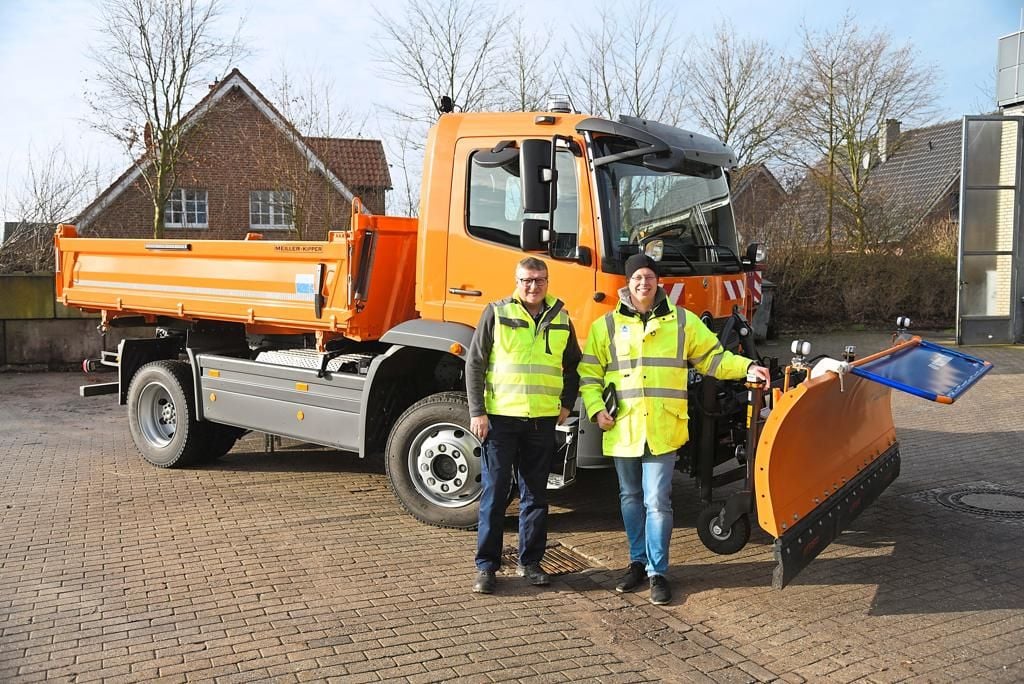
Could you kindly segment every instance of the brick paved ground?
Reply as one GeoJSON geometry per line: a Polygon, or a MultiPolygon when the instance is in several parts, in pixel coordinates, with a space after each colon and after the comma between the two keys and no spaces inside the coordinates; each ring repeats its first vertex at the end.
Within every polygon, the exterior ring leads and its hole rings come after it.
{"type": "MultiPolygon", "coordinates": [[[[1024,522],[978,517],[941,506],[936,495],[971,483],[1024,492],[1024,423],[1018,403],[1024,372],[1024,347],[973,350],[998,364],[981,385],[951,407],[897,394],[894,407],[904,457],[901,478],[784,591],[770,590],[770,539],[760,533],[736,556],[717,557],[702,548],[692,527],[697,513],[690,481],[677,475],[672,577],[678,598],[668,607],[650,606],[645,593],[621,596],[610,590],[627,557],[611,472],[585,473],[577,487],[555,495],[551,538],[592,559],[596,569],[557,578],[550,590],[529,587],[503,576],[496,596],[471,596],[473,534],[421,526],[402,513],[388,491],[381,464],[330,451],[293,449],[269,455],[250,437],[215,466],[166,472],[143,464],[130,441],[123,409],[108,397],[80,399],[76,374],[0,374],[0,681],[381,681],[761,681],[982,681],[1024,681],[1024,522]]],[[[857,340],[863,353],[882,344],[878,335],[857,340]]]]}

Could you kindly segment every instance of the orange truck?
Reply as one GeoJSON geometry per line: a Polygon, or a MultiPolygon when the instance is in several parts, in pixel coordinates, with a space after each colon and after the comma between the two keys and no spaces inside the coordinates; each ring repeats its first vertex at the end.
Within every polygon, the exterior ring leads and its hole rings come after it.
{"type": "MultiPolygon", "coordinates": [[[[351,229],[329,233],[325,241],[205,240],[80,239],[71,225],[57,227],[57,300],[101,315],[101,327],[149,325],[156,331],[150,338],[127,339],[88,366],[117,368],[118,381],[84,386],[83,394],[115,393],[127,405],[130,431],[143,458],[159,467],[181,467],[224,456],[247,430],[279,435],[369,456],[383,453],[390,484],[402,506],[421,522],[459,528],[475,527],[480,493],[480,445],[470,431],[463,367],[467,349],[484,305],[513,291],[515,266],[528,252],[546,260],[553,293],[564,300],[580,334],[615,305],[627,257],[642,251],[659,261],[662,285],[672,301],[700,315],[728,346],[756,357],[750,325],[760,256],[757,244],[739,250],[726,174],[735,158],[722,142],[670,126],[629,117],[610,120],[561,111],[524,113],[444,113],[428,134],[419,218],[368,215],[354,202],[351,229]]],[[[842,385],[850,364],[803,384],[806,371],[773,367],[777,387],[755,401],[744,383],[723,383],[691,374],[691,441],[678,463],[695,478],[707,507],[697,522],[702,541],[720,554],[737,551],[750,535],[750,518],[774,536],[784,584],[832,539],[816,536],[812,547],[788,532],[845,506],[849,487],[862,487],[857,506],[867,505],[898,473],[898,456],[887,388],[851,377],[842,385]],[[835,437],[823,455],[820,443],[804,442],[789,413],[835,437]],[[713,502],[713,487],[742,481],[727,503],[713,502]],[[750,435],[762,424],[774,443],[763,445],[750,435]],[[770,471],[753,469],[762,452],[771,457],[770,471]],[[869,416],[842,434],[847,416],[869,416]],[[860,480],[871,476],[867,495],[860,480]]],[[[570,485],[580,468],[601,466],[600,432],[581,412],[559,428],[558,460],[548,481],[553,489],[570,485]]]]}
{"type": "MultiPolygon", "coordinates": [[[[430,131],[426,147],[419,218],[368,215],[355,203],[350,230],[331,232],[325,241],[131,240],[78,238],[72,226],[60,226],[57,236],[57,298],[67,305],[100,312],[103,326],[148,324],[158,329],[154,338],[127,340],[104,360],[118,367],[119,381],[87,390],[116,392],[128,406],[132,434],[144,458],[165,468],[221,456],[243,430],[260,430],[368,455],[384,452],[391,482],[401,503],[421,521],[456,527],[475,526],[479,491],[478,445],[468,431],[462,362],[483,306],[513,290],[515,265],[528,252],[543,257],[549,268],[552,292],[564,300],[580,334],[616,303],[626,258],[642,249],[659,261],[667,295],[720,329],[735,310],[750,318],[757,246],[739,252],[726,174],[735,158],[722,142],[673,127],[627,117],[614,121],[561,111],[525,113],[446,113],[430,131]]],[[[574,481],[577,468],[601,464],[599,433],[583,415],[563,432],[559,470],[550,477],[553,488],[574,481]]]]}

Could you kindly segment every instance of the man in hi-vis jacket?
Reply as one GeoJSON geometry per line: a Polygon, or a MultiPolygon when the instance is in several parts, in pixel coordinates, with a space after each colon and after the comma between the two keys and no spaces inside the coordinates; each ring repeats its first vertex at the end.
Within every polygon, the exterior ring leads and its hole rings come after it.
{"type": "Polygon", "coordinates": [[[694,313],[671,304],[658,282],[658,263],[646,255],[637,253],[625,261],[627,286],[620,290],[618,308],[593,322],[579,369],[581,380],[581,393],[587,415],[603,430],[603,453],[613,458],[619,481],[621,511],[629,546],[630,564],[616,589],[621,592],[633,591],[649,577],[651,602],[660,605],[670,602],[672,594],[666,575],[669,563],[669,546],[673,525],[671,485],[678,449],[688,441],[687,384],[689,367],[719,379],[745,379],[749,367],[764,382],[770,378],[769,371],[746,358],[726,351],[715,336],[694,313]],[[614,418],[607,409],[601,393],[614,383],[617,404],[614,418]]]}
{"type": "Polygon", "coordinates": [[[555,426],[565,421],[576,401],[579,382],[577,367],[581,355],[576,336],[563,302],[547,294],[549,278],[545,262],[529,256],[517,264],[515,294],[485,307],[467,355],[466,378],[472,433],[482,441],[482,492],[480,500],[474,593],[493,593],[496,586],[495,572],[500,568],[504,520],[514,467],[518,469],[520,501],[518,574],[534,585],[549,585],[549,577],[540,567],[547,540],[547,482],[555,447],[555,426]]]}

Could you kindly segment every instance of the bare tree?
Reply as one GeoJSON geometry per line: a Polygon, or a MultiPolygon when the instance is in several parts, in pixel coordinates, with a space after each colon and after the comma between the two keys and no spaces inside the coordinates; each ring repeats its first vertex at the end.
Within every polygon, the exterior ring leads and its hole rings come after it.
{"type": "Polygon", "coordinates": [[[736,154],[739,167],[762,163],[773,157],[789,122],[789,104],[794,78],[794,65],[789,59],[776,53],[766,42],[740,38],[730,23],[722,22],[717,26],[714,35],[698,41],[687,60],[686,97],[687,107],[703,129],[730,145],[736,154]]]}
{"type": "Polygon", "coordinates": [[[472,2],[468,0],[410,0],[401,16],[393,16],[376,9],[376,20],[387,48],[380,51],[384,74],[396,83],[413,89],[423,98],[409,110],[391,110],[394,114],[409,120],[430,123],[437,117],[437,103],[442,96],[451,97],[456,109],[464,111],[476,111],[488,108],[494,101],[501,82],[492,76],[498,71],[496,61],[502,53],[507,36],[511,18],[492,2],[472,2]]]}
{"type": "Polygon", "coordinates": [[[624,114],[675,124],[681,116],[679,85],[683,60],[683,51],[675,31],[673,16],[659,10],[652,0],[641,0],[637,5],[615,7],[607,3],[597,12],[600,20],[597,26],[580,32],[575,43],[584,49],[567,50],[566,54],[577,55],[558,67],[561,84],[577,107],[594,114],[610,118],[624,114]]]}
{"type": "MultiPolygon", "coordinates": [[[[295,137],[283,134],[275,128],[257,128],[249,142],[253,148],[252,162],[271,182],[273,189],[290,193],[290,211],[296,239],[302,240],[324,235],[324,231],[343,224],[348,206],[326,176],[311,169],[308,162],[299,154],[295,137]]],[[[294,135],[323,158],[327,156],[334,138],[361,137],[368,124],[368,114],[346,104],[340,104],[333,79],[315,67],[305,70],[291,69],[283,62],[271,82],[271,98],[283,117],[294,129],[294,135]]]]}
{"type": "Polygon", "coordinates": [[[391,202],[392,208],[408,215],[417,215],[419,200],[419,178],[422,171],[422,153],[428,127],[440,114],[439,101],[442,96],[450,97],[457,111],[477,111],[500,106],[502,90],[501,61],[510,34],[511,16],[504,12],[493,2],[473,2],[469,0],[410,0],[402,14],[390,14],[376,9],[376,22],[384,45],[379,62],[385,77],[415,93],[414,100],[404,105],[380,107],[395,123],[386,145],[392,168],[397,171],[396,190],[391,202]]]}
{"type": "Polygon", "coordinates": [[[118,141],[141,172],[140,176],[153,205],[153,237],[163,237],[165,205],[175,185],[177,165],[183,153],[184,130],[181,119],[186,110],[206,89],[207,84],[226,73],[228,66],[241,55],[240,28],[227,38],[217,31],[223,15],[223,0],[105,0],[101,7],[100,42],[89,51],[97,69],[87,97],[92,111],[90,122],[97,129],[118,141]]]}
{"type": "Polygon", "coordinates": [[[322,70],[314,67],[301,72],[282,62],[275,77],[271,79],[271,98],[283,116],[288,121],[304,136],[327,137],[363,137],[369,120],[369,114],[349,104],[342,104],[338,98],[334,79],[322,70]]]}
{"type": "Polygon", "coordinates": [[[851,28],[852,18],[847,14],[840,29],[819,38],[805,25],[802,27],[804,44],[801,58],[798,64],[797,81],[791,104],[792,126],[792,138],[786,146],[784,155],[807,170],[808,184],[801,191],[820,190],[825,193],[824,240],[826,251],[831,254],[833,248],[834,208],[837,183],[838,151],[841,141],[839,126],[838,104],[840,83],[850,47],[847,29],[851,28]]]}
{"type": "Polygon", "coordinates": [[[54,266],[53,240],[56,224],[70,222],[76,211],[98,192],[100,184],[98,166],[88,162],[72,162],[63,147],[58,145],[45,153],[41,159],[30,151],[26,164],[24,186],[16,190],[5,213],[19,216],[19,220],[7,226],[0,252],[0,272],[21,271],[51,271],[54,266]]]}
{"type": "Polygon", "coordinates": [[[551,41],[551,32],[527,32],[524,28],[523,22],[516,20],[510,36],[504,63],[503,75],[500,80],[500,90],[497,95],[499,108],[511,111],[536,111],[543,108],[552,90],[553,76],[547,64],[548,46],[551,41]]]}
{"type": "Polygon", "coordinates": [[[846,216],[844,237],[854,248],[867,249],[878,241],[868,220],[870,211],[869,182],[880,154],[891,153],[893,149],[884,136],[887,120],[920,121],[931,115],[930,98],[934,81],[933,70],[918,67],[911,45],[895,47],[890,34],[879,30],[865,32],[858,27],[851,15],[847,15],[834,30],[820,34],[803,27],[804,51],[796,94],[793,100],[794,137],[804,155],[801,161],[814,183],[826,194],[826,248],[832,250],[837,204],[846,216]]]}
{"type": "Polygon", "coordinates": [[[393,172],[392,176],[395,187],[389,203],[389,213],[407,216],[418,216],[420,192],[419,182],[422,171],[422,156],[424,148],[424,138],[417,123],[408,121],[396,121],[390,132],[385,138],[385,149],[393,172]]]}

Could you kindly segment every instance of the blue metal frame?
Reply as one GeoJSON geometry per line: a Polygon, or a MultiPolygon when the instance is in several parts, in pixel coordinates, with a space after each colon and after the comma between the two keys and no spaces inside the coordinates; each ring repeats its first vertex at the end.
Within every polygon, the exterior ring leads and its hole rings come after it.
{"type": "Polygon", "coordinates": [[[991,363],[958,351],[925,341],[917,341],[916,343],[852,369],[854,374],[913,395],[933,401],[945,399],[945,403],[952,403],[993,367],[991,363]]]}

